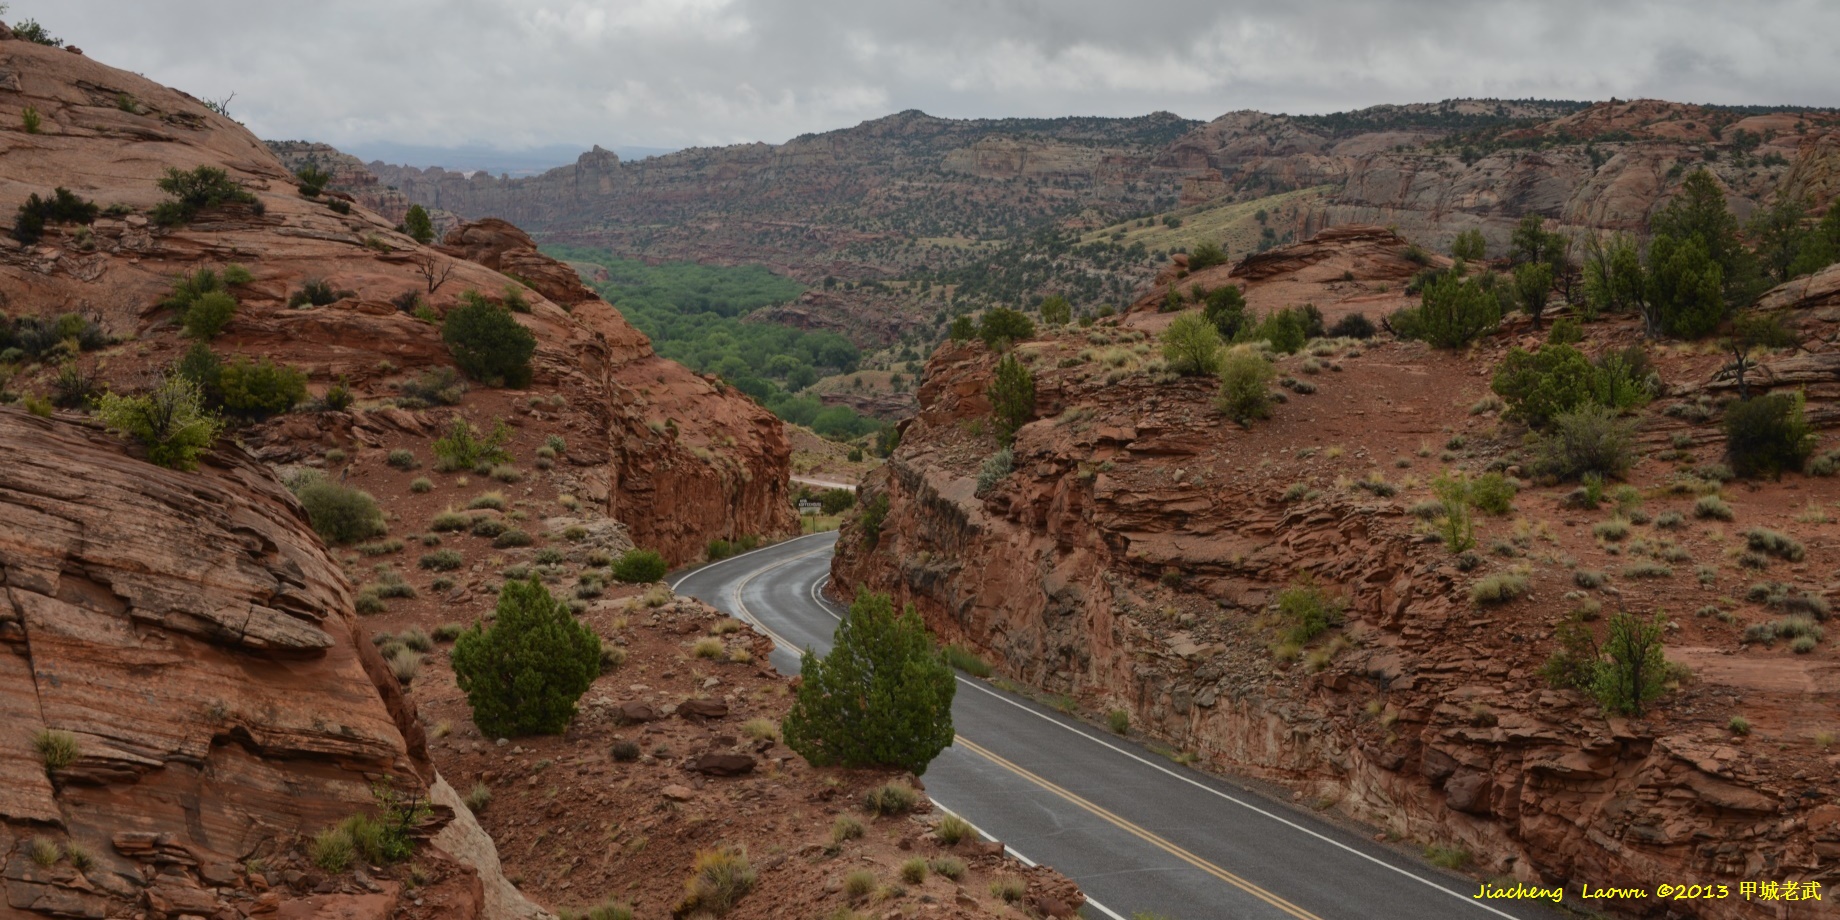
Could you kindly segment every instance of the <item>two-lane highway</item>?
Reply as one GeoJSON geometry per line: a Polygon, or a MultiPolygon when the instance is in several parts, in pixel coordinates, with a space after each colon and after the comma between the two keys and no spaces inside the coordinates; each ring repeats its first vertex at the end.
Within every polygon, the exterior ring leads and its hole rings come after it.
{"type": "MultiPolygon", "coordinates": [[[[929,768],[924,778],[932,799],[963,815],[1025,859],[1047,863],[1077,882],[1092,900],[1087,914],[1126,920],[1138,911],[1183,920],[1222,918],[1426,920],[1491,920],[1559,917],[1548,905],[1476,900],[1477,884],[1434,868],[1304,812],[1260,796],[1240,786],[1176,765],[1144,748],[962,675],[953,711],[958,738],[929,768]]],[[[780,643],[773,663],[785,673],[797,673],[799,648],[828,651],[842,610],[821,596],[836,534],[818,534],[790,541],[698,569],[678,579],[674,588],[767,629],[780,643]]]]}

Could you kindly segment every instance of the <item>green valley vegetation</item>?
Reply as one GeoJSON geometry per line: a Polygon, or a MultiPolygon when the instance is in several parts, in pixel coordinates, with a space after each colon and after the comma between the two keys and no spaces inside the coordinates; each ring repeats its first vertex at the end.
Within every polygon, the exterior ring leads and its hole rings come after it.
{"type": "Polygon", "coordinates": [[[805,291],[805,287],[758,265],[734,267],[678,262],[653,265],[582,247],[544,247],[548,254],[566,261],[596,265],[606,270],[607,280],[587,282],[648,337],[659,355],[679,362],[699,372],[716,374],[784,419],[834,439],[850,439],[876,432],[883,424],[844,406],[825,406],[808,388],[824,376],[855,373],[862,357],[856,345],[837,333],[805,331],[768,322],[747,322],[744,317],[757,308],[790,302],[805,291]]]}

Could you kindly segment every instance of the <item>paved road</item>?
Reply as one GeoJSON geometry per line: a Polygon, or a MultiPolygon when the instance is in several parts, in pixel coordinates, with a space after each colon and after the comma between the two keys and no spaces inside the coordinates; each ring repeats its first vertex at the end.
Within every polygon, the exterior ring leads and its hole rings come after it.
{"type": "MultiPolygon", "coordinates": [[[[1312,920],[1557,919],[1549,905],[1475,900],[1476,883],[1410,858],[1235,784],[1176,765],[1143,748],[962,675],[953,711],[959,739],[932,764],[923,778],[936,804],[962,814],[1024,859],[1048,863],[1078,883],[1091,899],[1087,916],[1129,920],[1138,912],[1180,920],[1312,920]]],[[[797,648],[828,650],[841,610],[816,590],[827,577],[835,533],[799,538],[695,570],[677,580],[676,590],[767,628],[781,643],[772,660],[782,672],[797,673],[797,648]]]]}

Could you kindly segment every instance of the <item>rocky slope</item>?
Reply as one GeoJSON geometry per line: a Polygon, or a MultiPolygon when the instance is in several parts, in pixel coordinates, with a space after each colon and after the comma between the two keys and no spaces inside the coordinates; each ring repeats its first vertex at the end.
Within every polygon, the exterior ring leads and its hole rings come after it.
{"type": "MultiPolygon", "coordinates": [[[[1013,471],[980,495],[979,470],[993,450],[986,394],[996,358],[980,345],[945,346],[933,357],[899,450],[864,486],[863,503],[887,507],[873,539],[859,520],[846,526],[832,574],[840,592],[868,586],[917,604],[937,633],[984,653],[1006,677],[1073,700],[1089,715],[1120,709],[1147,739],[1195,755],[1198,765],[1287,784],[1298,798],[1378,826],[1384,837],[1462,854],[1480,875],[1576,884],[1778,881],[1840,882],[1840,755],[1835,754],[1837,653],[1825,642],[1806,655],[1754,639],[1747,628],[1781,616],[1745,585],[1772,580],[1833,601],[1840,536],[1827,509],[1840,495],[1831,479],[1797,476],[1727,488],[1734,528],[1692,514],[1703,481],[1681,472],[1720,459],[1716,424],[1651,409],[1642,419],[1643,459],[1631,475],[1633,536],[1605,538],[1596,523],[1621,511],[1582,512],[1563,503],[1563,489],[1524,486],[1512,515],[1478,522],[1480,568],[1463,569],[1411,513],[1441,470],[1512,466],[1520,434],[1486,405],[1488,370],[1509,343],[1530,344],[1517,326],[1468,355],[1439,354],[1414,343],[1330,343],[1280,362],[1280,373],[1301,383],[1271,419],[1241,430],[1212,409],[1212,386],[1163,372],[1146,341],[1172,317],[1143,311],[1110,328],[1019,345],[1037,378],[1036,420],[1016,434],[1013,471]],[[1640,718],[1606,717],[1587,696],[1553,688],[1539,675],[1567,609],[1668,613],[1667,653],[1693,675],[1640,718]],[[1276,596],[1306,578],[1346,604],[1343,624],[1309,647],[1285,646],[1276,596]],[[1775,528],[1806,544],[1806,559],[1773,561],[1740,552],[1749,527],[1775,528]],[[1489,607],[1469,599],[1473,583],[1500,572],[1526,575],[1528,595],[1489,607]]],[[[1762,380],[1807,388],[1813,418],[1830,425],[1840,268],[1766,298],[1799,328],[1804,348],[1770,356],[1762,380]]],[[[1732,899],[1696,903],[1647,901],[1638,912],[1715,918],[1823,916],[1818,905],[1732,899]]],[[[1686,401],[1727,388],[1717,356],[1665,348],[1656,354],[1662,379],[1686,401]]],[[[1589,325],[1589,351],[1635,341],[1631,322],[1589,325]]],[[[1295,274],[1249,281],[1248,297],[1295,274]]]]}
{"type": "MultiPolygon", "coordinates": [[[[287,460],[327,447],[422,373],[451,363],[437,327],[413,316],[393,302],[414,292],[438,315],[470,289],[496,296],[509,287],[525,290],[532,309],[518,319],[538,337],[533,391],[553,404],[537,423],[572,440],[570,463],[582,467],[583,496],[629,524],[634,539],[679,563],[697,557],[710,538],[786,533],[795,525],[784,491],[790,449],[778,422],[751,401],[652,354],[644,337],[561,266],[536,253],[527,237],[502,222],[455,230],[445,250],[420,246],[392,229],[395,223],[360,206],[344,213],[296,191],[290,172],[261,142],[188,96],[74,54],[16,41],[0,43],[7,92],[0,92],[0,118],[15,128],[0,133],[0,207],[9,212],[29,195],[64,187],[113,211],[90,227],[55,226],[34,246],[0,241],[0,297],[12,315],[77,312],[92,316],[123,343],[81,360],[105,381],[124,385],[176,358],[186,346],[160,302],[178,273],[240,262],[255,278],[239,291],[240,310],[215,345],[220,352],[271,358],[306,370],[316,394],[341,379],[358,395],[358,406],[305,423],[288,417],[253,436],[271,460],[287,460]],[[258,201],[212,209],[185,227],[154,226],[144,214],[166,196],[154,185],[165,169],[221,166],[258,201]],[[341,294],[331,304],[295,309],[287,303],[308,281],[324,281],[341,294]],[[43,119],[38,134],[16,129],[29,106],[43,119]]],[[[511,398],[531,395],[478,390],[466,405],[508,417],[511,398]]],[[[416,410],[388,423],[432,434],[445,419],[416,410]]],[[[54,368],[14,381],[15,390],[47,387],[54,368]]]]}
{"type": "MultiPolygon", "coordinates": [[[[7,729],[0,741],[0,887],[18,916],[282,915],[512,917],[535,912],[499,878],[491,841],[474,828],[449,831],[451,849],[424,847],[421,890],[398,870],[373,879],[326,877],[299,853],[300,841],[350,815],[375,809],[372,787],[380,782],[425,800],[438,782],[415,710],[357,624],[350,585],[273,474],[233,447],[210,454],[199,473],[170,472],[139,459],[93,426],[0,407],[0,701],[7,729]],[[53,770],[34,743],[45,732],[64,732],[75,741],[76,758],[53,770]]],[[[444,802],[421,831],[431,836],[454,817],[444,802]]]]}

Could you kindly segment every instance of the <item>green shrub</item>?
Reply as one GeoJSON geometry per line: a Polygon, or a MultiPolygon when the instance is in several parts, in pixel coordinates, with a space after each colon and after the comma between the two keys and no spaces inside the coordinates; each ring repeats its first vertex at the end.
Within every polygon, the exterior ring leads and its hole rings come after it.
{"type": "Polygon", "coordinates": [[[1225,264],[1228,260],[1227,254],[1223,247],[1213,242],[1202,242],[1195,245],[1189,254],[1188,261],[1188,270],[1196,272],[1218,265],[1225,264]]]}
{"type": "Polygon", "coordinates": [[[1357,312],[1345,316],[1326,331],[1329,336],[1337,338],[1371,339],[1378,331],[1372,321],[1367,318],[1364,313],[1357,312]]]}
{"type": "Polygon", "coordinates": [[[436,571],[452,571],[461,568],[464,564],[464,558],[455,550],[442,549],[421,556],[418,563],[421,568],[436,571]]]}
{"type": "Polygon", "coordinates": [[[403,227],[404,232],[417,242],[423,244],[427,244],[433,241],[435,233],[432,221],[425,208],[419,204],[415,204],[410,207],[405,217],[403,227]]]}
{"type": "Polygon", "coordinates": [[[1242,329],[1235,341],[1248,342],[1266,341],[1274,351],[1286,354],[1294,354],[1302,348],[1309,338],[1320,335],[1322,331],[1320,314],[1312,304],[1301,308],[1287,307],[1267,315],[1255,325],[1242,329]]]}
{"type": "Polygon", "coordinates": [[[668,570],[667,564],[662,556],[655,551],[636,548],[628,551],[615,561],[611,569],[612,577],[621,582],[631,584],[641,584],[659,582],[668,570]]]}
{"type": "Polygon", "coordinates": [[[1594,405],[1585,405],[1555,417],[1550,430],[1539,441],[1535,466],[1542,473],[1563,480],[1580,478],[1588,474],[1603,476],[1621,476],[1634,463],[1633,442],[1633,424],[1619,419],[1613,410],[1594,405]]]}
{"type": "Polygon", "coordinates": [[[1763,552],[1791,562],[1799,562],[1804,558],[1805,550],[1801,542],[1785,534],[1765,528],[1754,528],[1746,533],[1747,546],[1752,550],[1763,552]]]}
{"type": "Polygon", "coordinates": [[[195,469],[198,459],[214,442],[222,427],[221,421],[204,411],[198,385],[176,375],[165,378],[146,394],[130,397],[107,393],[101,397],[98,414],[108,428],[133,438],[147,448],[150,461],[158,465],[181,470],[195,469]]]}
{"type": "Polygon", "coordinates": [[[1436,347],[1457,348],[1465,345],[1497,326],[1501,313],[1499,299],[1475,280],[1463,278],[1452,272],[1443,272],[1423,286],[1421,306],[1395,311],[1388,323],[1401,338],[1422,340],[1436,347]]]}
{"type": "Polygon", "coordinates": [[[1554,321],[1549,331],[1547,342],[1553,345],[1569,345],[1577,343],[1583,340],[1584,334],[1582,325],[1577,318],[1565,317],[1554,321]]]}
{"type": "Polygon", "coordinates": [[[818,498],[821,512],[826,515],[835,515],[847,510],[855,505],[856,499],[854,491],[849,489],[827,489],[819,494],[818,498]]]}
{"type": "Polygon", "coordinates": [[[192,302],[183,315],[181,322],[186,334],[201,341],[208,341],[216,337],[234,316],[238,306],[234,296],[222,291],[212,291],[201,295],[192,302]]]}
{"type": "Polygon", "coordinates": [[[1478,580],[1472,587],[1470,594],[1473,602],[1485,605],[1503,603],[1513,600],[1527,593],[1529,586],[1528,578],[1522,574],[1513,572],[1491,574],[1478,580]]]}
{"type": "Polygon", "coordinates": [[[307,512],[314,529],[329,545],[345,545],[385,534],[387,530],[382,513],[374,499],[368,493],[320,479],[308,482],[299,488],[296,495],[307,512]]]}
{"type": "Polygon", "coordinates": [[[1513,347],[1495,371],[1491,386],[1493,391],[1503,397],[1511,413],[1535,428],[1545,428],[1559,415],[1591,402],[1597,371],[1583,354],[1568,345],[1548,345],[1531,352],[1513,347]]]}
{"type": "Polygon", "coordinates": [[[994,349],[1006,348],[1010,343],[1032,339],[1035,335],[1034,323],[1027,315],[1019,311],[1003,307],[995,307],[985,312],[979,323],[977,335],[988,346],[994,349]]]}
{"type": "Polygon", "coordinates": [[[435,440],[432,449],[436,457],[436,469],[442,473],[471,469],[481,464],[494,464],[510,459],[510,453],[502,446],[512,438],[512,429],[502,420],[498,420],[489,436],[481,437],[472,424],[463,418],[456,417],[451,421],[447,434],[435,440]]]}
{"type": "Polygon", "coordinates": [[[1129,715],[1124,709],[1110,709],[1107,714],[1108,727],[1116,734],[1123,735],[1129,733],[1130,721],[1129,715]]]}
{"type": "Polygon", "coordinates": [[[1277,600],[1277,611],[1289,625],[1285,635],[1288,642],[1299,645],[1307,642],[1341,622],[1344,604],[1340,598],[1332,597],[1307,577],[1303,577],[1279,593],[1277,600]]]}
{"type": "Polygon", "coordinates": [[[462,402],[467,389],[465,383],[454,368],[442,366],[430,369],[412,380],[397,384],[398,391],[409,400],[418,400],[429,405],[457,405],[462,402]]]}
{"type": "Polygon", "coordinates": [[[876,817],[904,814],[912,811],[919,801],[919,793],[913,788],[903,783],[888,783],[870,790],[864,795],[863,810],[876,817]]]}
{"type": "Polygon", "coordinates": [[[33,192],[17,211],[13,232],[14,239],[28,245],[39,242],[47,224],[73,224],[84,225],[92,223],[100,212],[95,204],[77,196],[64,187],[57,187],[50,199],[43,199],[33,192]]]}
{"type": "Polygon", "coordinates": [[[527,734],[556,734],[562,732],[574,715],[576,702],[600,672],[601,642],[590,628],[576,621],[566,605],[553,598],[539,580],[507,582],[500,592],[493,624],[484,630],[477,624],[456,639],[451,658],[456,680],[472,707],[475,723],[487,738],[527,734]]]}
{"type": "Polygon", "coordinates": [[[993,425],[1000,443],[1008,444],[1018,429],[1033,417],[1036,393],[1034,377],[1027,367],[1012,354],[1006,354],[999,363],[988,392],[992,410],[993,425]]]}
{"type": "Polygon", "coordinates": [[[1013,451],[1008,447],[1003,447],[986,459],[979,472],[975,494],[981,496],[992,490],[1013,472],[1013,451]]]}
{"type": "Polygon", "coordinates": [[[691,875],[686,882],[686,895],[673,911],[673,916],[682,917],[703,913],[719,916],[726,914],[754,887],[757,875],[748,860],[745,848],[724,846],[716,849],[699,851],[694,861],[691,875]]]}
{"type": "Polygon", "coordinates": [[[306,374],[298,369],[263,358],[255,361],[239,358],[222,365],[217,376],[218,397],[225,409],[236,415],[257,420],[289,411],[306,398],[306,374]]]}
{"type": "Polygon", "coordinates": [[[1647,621],[1619,611],[1609,618],[1607,637],[1601,649],[1607,660],[1597,670],[1594,693],[1607,711],[1641,715],[1647,703],[1661,695],[1669,670],[1664,656],[1662,640],[1667,618],[1659,613],[1647,621]]]}
{"type": "Polygon", "coordinates": [[[1498,473],[1486,473],[1469,483],[1467,496],[1470,503],[1478,509],[1493,515],[1504,515],[1512,511],[1512,503],[1518,491],[1517,484],[1498,473]]]}
{"type": "Polygon", "coordinates": [[[879,543],[880,533],[890,507],[886,494],[879,494],[862,507],[857,522],[863,534],[866,547],[872,551],[879,543]]]}
{"type": "Polygon", "coordinates": [[[332,873],[341,873],[350,867],[355,855],[355,845],[349,832],[342,827],[332,827],[319,832],[309,845],[308,856],[314,865],[324,871],[332,873]]]}
{"type": "Polygon", "coordinates": [[[860,593],[837,631],[833,650],[821,659],[808,649],[801,660],[802,685],[782,727],[786,745],[816,766],[891,766],[919,774],[953,739],[951,704],[956,687],[954,673],[939,652],[925,626],[910,608],[897,617],[887,595],[860,593]]]}
{"type": "Polygon", "coordinates": [[[1727,439],[1726,457],[1736,475],[1748,478],[1767,475],[1777,479],[1784,470],[1800,471],[1814,449],[1817,441],[1803,413],[1804,398],[1800,392],[1792,395],[1770,394],[1735,403],[1726,408],[1724,426],[1727,439]]]}
{"type": "Polygon", "coordinates": [[[1725,521],[1731,521],[1736,516],[1730,506],[1718,495],[1706,495],[1697,500],[1694,507],[1694,517],[1702,519],[1713,519],[1725,521]]]}
{"type": "Polygon", "coordinates": [[[1162,334],[1162,353],[1171,370],[1183,376],[1217,375],[1220,367],[1221,338],[1214,325],[1197,313],[1185,313],[1176,318],[1162,334]]]}
{"type": "Polygon", "coordinates": [[[1667,578],[1672,576],[1673,570],[1668,566],[1652,562],[1638,562],[1625,567],[1622,574],[1627,578],[1667,578]]]}
{"type": "Polygon", "coordinates": [[[353,292],[337,290],[329,281],[319,278],[309,278],[303,280],[301,288],[289,296],[288,307],[295,309],[303,309],[309,306],[325,306],[336,302],[346,296],[350,296],[353,292]]]}
{"type": "Polygon", "coordinates": [[[956,882],[962,879],[966,871],[966,863],[960,858],[949,856],[936,857],[928,863],[934,873],[956,882]]]}
{"type": "Polygon", "coordinates": [[[413,451],[406,449],[394,449],[389,452],[386,463],[390,466],[400,470],[412,470],[417,468],[421,465],[413,451]]]}
{"type": "Polygon", "coordinates": [[[1276,373],[1270,362],[1251,349],[1237,348],[1228,351],[1222,360],[1220,371],[1221,387],[1215,406],[1224,414],[1243,425],[1249,425],[1252,420],[1267,417],[1270,413],[1271,396],[1268,387],[1276,373]]]}
{"type": "Polygon", "coordinates": [[[964,840],[975,838],[975,832],[971,824],[957,815],[946,815],[939,823],[935,829],[936,836],[947,846],[953,846],[964,840]]]}
{"type": "Polygon", "coordinates": [[[81,750],[75,735],[66,731],[51,729],[43,729],[34,734],[33,743],[48,774],[66,769],[75,763],[80,756],[81,750]]]}
{"type": "Polygon", "coordinates": [[[497,535],[493,542],[493,547],[502,549],[529,546],[533,541],[532,537],[526,532],[520,529],[507,529],[497,535]]]}
{"type": "Polygon", "coordinates": [[[516,321],[508,310],[494,304],[476,291],[468,291],[463,294],[461,303],[448,312],[442,328],[443,339],[460,370],[471,378],[493,385],[520,387],[527,385],[531,376],[530,361],[536,346],[535,336],[516,321]]]}
{"type": "Polygon", "coordinates": [[[200,166],[188,172],[167,167],[163,178],[156,182],[159,188],[171,196],[171,200],[163,202],[154,209],[153,216],[157,223],[169,226],[189,223],[203,210],[229,203],[258,204],[257,199],[233,180],[225,170],[209,166],[200,166]]]}
{"type": "Polygon", "coordinates": [[[961,645],[947,645],[941,652],[947,663],[956,669],[980,678],[988,678],[994,673],[992,667],[973,652],[961,645]]]}
{"type": "Polygon", "coordinates": [[[710,561],[718,561],[734,555],[734,545],[729,541],[721,539],[715,539],[708,543],[706,549],[706,558],[710,561]]]}

